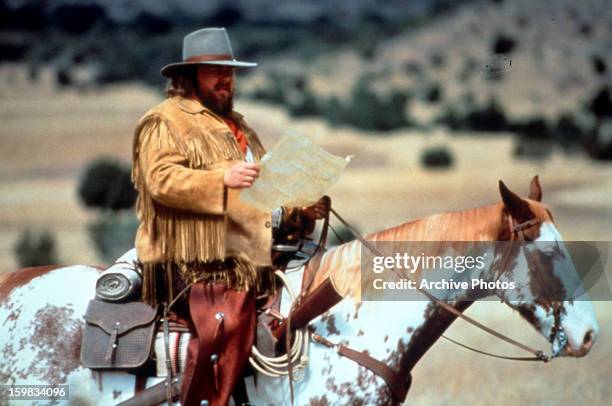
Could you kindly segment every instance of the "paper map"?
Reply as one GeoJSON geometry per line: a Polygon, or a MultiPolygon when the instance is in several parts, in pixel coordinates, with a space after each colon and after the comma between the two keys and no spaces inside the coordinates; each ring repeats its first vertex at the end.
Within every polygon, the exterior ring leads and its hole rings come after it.
{"type": "Polygon", "coordinates": [[[350,156],[343,158],[329,153],[315,144],[308,138],[294,132],[288,132],[278,142],[261,160],[261,169],[259,178],[254,182],[251,188],[245,189],[241,192],[241,199],[246,203],[265,211],[271,211],[281,206],[290,207],[298,207],[311,205],[321,198],[326,192],[338,179],[351,158],[350,156]]]}

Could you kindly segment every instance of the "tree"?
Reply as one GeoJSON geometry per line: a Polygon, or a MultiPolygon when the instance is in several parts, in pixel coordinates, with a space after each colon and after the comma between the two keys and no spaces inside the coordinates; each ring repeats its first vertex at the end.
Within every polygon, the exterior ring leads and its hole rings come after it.
{"type": "Polygon", "coordinates": [[[36,233],[27,228],[20,236],[15,245],[14,250],[18,263],[20,267],[29,267],[53,264],[58,262],[57,255],[56,245],[54,236],[47,230],[36,233]]]}
{"type": "Polygon", "coordinates": [[[84,204],[89,207],[115,210],[128,209],[133,207],[136,199],[136,192],[131,181],[131,171],[129,167],[120,163],[113,159],[109,158],[101,158],[94,161],[86,167],[78,189],[79,196],[84,204]]]}
{"type": "Polygon", "coordinates": [[[137,195],[131,181],[131,168],[111,158],[99,158],[87,166],[81,179],[78,192],[83,203],[88,207],[100,209],[96,220],[91,223],[88,228],[89,235],[100,257],[106,261],[112,261],[132,247],[138,223],[133,212],[128,213],[126,209],[131,209],[134,205],[137,195]]]}

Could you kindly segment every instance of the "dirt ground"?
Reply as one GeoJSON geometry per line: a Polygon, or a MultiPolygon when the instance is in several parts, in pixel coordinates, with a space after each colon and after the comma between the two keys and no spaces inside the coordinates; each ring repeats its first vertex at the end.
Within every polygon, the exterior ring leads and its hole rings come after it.
{"type": "MultiPolygon", "coordinates": [[[[356,156],[340,180],[329,193],[337,210],[364,232],[379,230],[408,220],[446,211],[463,209],[493,203],[499,200],[497,181],[501,179],[516,192],[526,195],[531,177],[539,173],[546,202],[555,216],[559,230],[566,240],[612,240],[612,165],[594,162],[582,156],[568,158],[556,150],[550,159],[540,163],[513,160],[512,156],[513,142],[509,135],[477,136],[472,134],[450,135],[440,128],[424,133],[416,131],[399,131],[388,134],[366,134],[343,128],[332,128],[317,120],[294,120],[275,107],[238,99],[237,108],[260,134],[266,147],[271,147],[285,130],[292,129],[307,135],[333,153],[356,156]],[[420,167],[419,156],[424,147],[445,144],[455,156],[455,165],[450,170],[432,171],[420,167]]],[[[0,91],[0,272],[11,271],[17,268],[13,253],[16,238],[25,228],[48,229],[57,236],[61,263],[100,264],[84,227],[96,214],[81,207],[75,190],[84,165],[96,157],[108,155],[130,162],[132,132],[138,117],[161,98],[160,94],[136,84],[85,92],[55,90],[43,76],[38,86],[24,86],[24,73],[17,68],[3,67],[0,91]]],[[[612,349],[612,307],[609,302],[596,302],[595,306],[601,329],[600,339],[589,356],[583,359],[564,359],[545,365],[494,360],[470,353],[445,341],[438,342],[413,371],[413,385],[408,397],[408,404],[430,405],[447,404],[590,404],[609,404],[612,349]]],[[[543,347],[547,344],[516,315],[499,303],[475,304],[469,311],[470,315],[513,336],[543,347]]],[[[449,335],[490,351],[513,353],[513,349],[459,321],[449,330],[449,335]]]]}

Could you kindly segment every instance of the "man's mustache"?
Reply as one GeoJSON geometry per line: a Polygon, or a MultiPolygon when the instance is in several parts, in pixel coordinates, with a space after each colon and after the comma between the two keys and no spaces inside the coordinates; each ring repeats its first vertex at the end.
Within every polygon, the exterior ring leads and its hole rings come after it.
{"type": "Polygon", "coordinates": [[[224,90],[231,91],[231,87],[230,87],[229,83],[219,83],[213,88],[218,91],[219,90],[224,90]]]}

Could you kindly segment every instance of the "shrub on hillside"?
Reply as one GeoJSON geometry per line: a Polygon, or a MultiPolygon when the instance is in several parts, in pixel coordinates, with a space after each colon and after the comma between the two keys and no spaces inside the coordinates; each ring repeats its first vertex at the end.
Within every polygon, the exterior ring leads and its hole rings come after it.
{"type": "Polygon", "coordinates": [[[468,56],[464,61],[461,69],[457,75],[457,79],[462,82],[468,81],[478,69],[479,65],[477,60],[473,56],[468,56]]]}
{"type": "Polygon", "coordinates": [[[131,182],[131,172],[130,167],[110,158],[100,158],[88,165],[80,182],[79,189],[79,195],[85,206],[102,209],[98,214],[97,219],[88,225],[88,232],[91,240],[100,258],[111,263],[123,253],[133,247],[138,222],[133,212],[124,210],[133,207],[136,197],[136,193],[131,182]]]}
{"type": "Polygon", "coordinates": [[[429,15],[432,17],[440,16],[449,14],[456,6],[456,2],[449,0],[433,0],[429,8],[429,15]]]}
{"type": "Polygon", "coordinates": [[[502,108],[495,99],[491,99],[487,105],[481,107],[475,106],[473,110],[468,111],[465,117],[465,124],[467,128],[476,131],[491,132],[507,130],[508,121],[502,108]]]}
{"type": "Polygon", "coordinates": [[[599,55],[593,55],[591,58],[592,65],[594,70],[596,74],[601,75],[605,75],[607,71],[607,65],[604,58],[603,58],[599,55]]]}
{"type": "Polygon", "coordinates": [[[533,139],[550,140],[552,137],[552,131],[549,126],[547,122],[541,117],[535,117],[522,121],[521,121],[510,124],[510,128],[515,132],[521,137],[528,139],[535,140],[533,139]]]}
{"type": "MultiPolygon", "coordinates": [[[[407,104],[411,96],[408,91],[396,90],[380,95],[373,90],[371,82],[377,77],[370,75],[364,75],[355,81],[348,100],[341,101],[337,96],[331,96],[328,100],[318,98],[311,90],[306,77],[276,73],[267,78],[265,85],[257,88],[251,93],[251,97],[284,106],[292,116],[322,116],[335,125],[347,125],[366,130],[387,131],[408,126],[412,124],[406,115],[407,104]]],[[[424,96],[431,102],[438,100],[442,96],[438,84],[431,84],[424,96]]]]}
{"type": "Polygon", "coordinates": [[[582,128],[580,124],[573,115],[567,113],[560,116],[553,131],[554,138],[559,145],[567,152],[573,152],[577,150],[580,145],[580,141],[583,135],[587,133],[584,128],[582,128]]]}
{"type": "Polygon", "coordinates": [[[604,85],[587,101],[583,113],[579,117],[581,118],[580,122],[586,130],[581,134],[583,143],[587,151],[593,158],[603,160],[612,160],[612,99],[609,88],[604,85]]]}
{"type": "Polygon", "coordinates": [[[498,33],[492,42],[491,48],[492,54],[510,54],[516,48],[517,44],[516,39],[511,36],[506,34],[498,33]]]}
{"type": "Polygon", "coordinates": [[[58,258],[56,244],[54,236],[48,231],[43,231],[37,233],[28,229],[21,233],[14,247],[14,252],[18,263],[20,267],[30,267],[54,264],[58,263],[58,258]]]}
{"type": "Polygon", "coordinates": [[[233,5],[229,4],[223,4],[222,2],[218,9],[213,12],[207,19],[207,24],[204,24],[204,26],[209,25],[213,25],[225,27],[232,27],[236,25],[243,20],[243,13],[241,9],[233,5]]]}
{"type": "Polygon", "coordinates": [[[113,262],[125,252],[134,247],[135,236],[138,225],[138,221],[134,213],[130,212],[125,213],[105,212],[101,212],[96,221],[88,224],[88,233],[99,257],[108,263],[113,262]]]}
{"type": "Polygon", "coordinates": [[[436,120],[437,123],[446,124],[451,130],[464,130],[480,132],[500,132],[512,130],[511,125],[501,105],[494,99],[483,105],[479,105],[474,102],[470,93],[464,97],[464,101],[458,106],[450,104],[445,106],[436,120]]]}
{"type": "Polygon", "coordinates": [[[429,60],[432,66],[437,69],[437,68],[441,68],[445,66],[446,60],[445,55],[440,51],[434,51],[436,52],[432,52],[429,56],[429,60]]]}
{"type": "Polygon", "coordinates": [[[7,2],[4,1],[0,3],[0,19],[2,26],[5,30],[22,30],[31,32],[45,30],[47,23],[44,8],[40,5],[33,2],[29,4],[24,4],[14,8],[5,6],[7,2]]]}
{"type": "Polygon", "coordinates": [[[334,102],[335,106],[330,106],[325,109],[326,113],[330,110],[330,121],[339,120],[335,123],[342,124],[347,124],[364,130],[387,131],[411,125],[406,116],[406,109],[409,98],[409,93],[399,90],[395,90],[388,94],[382,95],[378,95],[372,88],[370,81],[366,78],[360,78],[355,83],[352,90],[349,102],[345,104],[334,102]],[[336,111],[331,112],[334,108],[336,111]]]}
{"type": "Polygon", "coordinates": [[[531,139],[523,137],[516,137],[513,152],[514,157],[540,161],[546,159],[553,153],[554,145],[550,140],[536,139],[531,139]]]}
{"type": "Polygon", "coordinates": [[[579,24],[579,30],[580,34],[586,38],[587,38],[591,37],[592,31],[592,26],[590,23],[586,22],[587,23],[583,23],[579,24]]]}
{"type": "Polygon", "coordinates": [[[312,116],[316,116],[320,114],[320,110],[318,102],[314,94],[307,90],[305,90],[300,92],[296,92],[287,102],[287,107],[290,114],[294,117],[312,116]]]}
{"type": "Polygon", "coordinates": [[[601,120],[598,120],[595,129],[590,133],[583,135],[582,141],[591,157],[601,160],[612,160],[612,119],[605,119],[601,120]]]}
{"type": "Polygon", "coordinates": [[[422,76],[424,72],[423,68],[419,63],[414,61],[410,61],[405,63],[402,68],[404,72],[408,75],[418,76],[422,76]]]}
{"type": "Polygon", "coordinates": [[[502,108],[494,99],[483,105],[477,105],[474,103],[464,103],[459,109],[457,106],[447,105],[442,111],[436,120],[436,122],[447,125],[451,130],[466,130],[480,132],[496,132],[508,130],[508,121],[502,108]]]}
{"type": "Polygon", "coordinates": [[[429,83],[424,90],[424,100],[430,103],[437,103],[441,101],[443,93],[442,89],[439,83],[429,83]]]}
{"type": "Polygon", "coordinates": [[[449,104],[444,106],[441,110],[439,114],[434,121],[435,123],[442,124],[446,125],[449,129],[455,131],[465,129],[465,121],[463,115],[460,114],[454,106],[449,104]]]}
{"type": "Polygon", "coordinates": [[[0,38],[0,61],[21,61],[28,52],[31,46],[26,39],[21,37],[17,37],[5,36],[4,38],[0,38]]]}
{"type": "Polygon", "coordinates": [[[285,104],[285,91],[282,85],[279,81],[272,80],[268,80],[266,85],[256,88],[251,95],[254,99],[268,102],[276,104],[285,104]]]}
{"type": "Polygon", "coordinates": [[[591,99],[588,103],[587,107],[589,111],[599,119],[603,119],[605,118],[612,117],[612,100],[609,88],[606,86],[602,86],[591,99]]]}
{"type": "Polygon", "coordinates": [[[454,159],[452,154],[449,149],[443,146],[427,147],[421,154],[420,160],[423,167],[431,169],[447,169],[451,167],[454,163],[454,159]]]}
{"type": "Polygon", "coordinates": [[[130,167],[119,162],[111,158],[101,158],[94,161],[87,166],[81,178],[78,189],[78,193],[81,200],[87,207],[115,210],[126,209],[133,207],[136,199],[136,193],[131,181],[131,172],[130,167]]]}
{"type": "Polygon", "coordinates": [[[310,89],[307,79],[301,75],[294,76],[286,74],[273,73],[267,79],[265,85],[257,88],[250,95],[255,99],[277,104],[285,107],[292,116],[296,117],[313,116],[317,116],[321,114],[320,102],[316,96],[310,89]]]}
{"type": "Polygon", "coordinates": [[[310,89],[308,81],[305,76],[299,75],[292,78],[288,82],[289,87],[288,90],[284,96],[286,102],[286,106],[292,116],[296,117],[311,116],[316,116],[320,114],[319,102],[315,94],[310,89]]]}
{"type": "Polygon", "coordinates": [[[156,35],[165,34],[171,30],[173,26],[172,19],[166,16],[155,14],[145,10],[142,10],[132,22],[133,28],[147,35],[156,35]]]}
{"type": "Polygon", "coordinates": [[[511,123],[509,125],[510,129],[516,134],[515,145],[513,152],[514,156],[527,159],[540,160],[547,158],[551,155],[555,146],[553,142],[554,138],[554,131],[544,118],[540,117],[533,117],[528,119],[511,123]]]}
{"type": "Polygon", "coordinates": [[[49,15],[49,24],[69,34],[82,34],[91,29],[94,25],[103,23],[109,24],[105,11],[101,6],[93,4],[62,4],[53,8],[49,15]]]}

